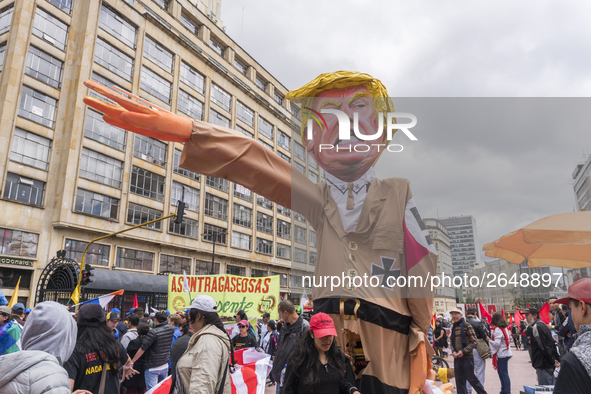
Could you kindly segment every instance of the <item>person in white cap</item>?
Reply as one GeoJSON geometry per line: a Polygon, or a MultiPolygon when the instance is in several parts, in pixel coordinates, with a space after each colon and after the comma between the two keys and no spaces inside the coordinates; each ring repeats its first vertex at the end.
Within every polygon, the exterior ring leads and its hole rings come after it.
{"type": "Polygon", "coordinates": [[[175,372],[177,376],[174,390],[174,394],[231,394],[229,355],[230,352],[232,365],[234,365],[234,357],[230,339],[217,312],[217,305],[211,296],[199,295],[193,301],[190,307],[189,316],[190,328],[195,331],[189,342],[187,350],[179,360],[175,372]]]}

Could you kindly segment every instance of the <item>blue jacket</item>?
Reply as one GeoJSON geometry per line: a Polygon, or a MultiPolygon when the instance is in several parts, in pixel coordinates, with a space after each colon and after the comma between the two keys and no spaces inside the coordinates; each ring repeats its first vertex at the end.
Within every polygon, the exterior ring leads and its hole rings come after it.
{"type": "Polygon", "coordinates": [[[558,332],[558,336],[564,337],[564,344],[567,350],[571,350],[570,349],[574,343],[575,339],[574,340],[574,335],[576,332],[576,328],[575,330],[574,324],[570,316],[567,316],[567,323],[561,326],[558,332]],[[570,333],[570,337],[566,335],[570,333]]]}

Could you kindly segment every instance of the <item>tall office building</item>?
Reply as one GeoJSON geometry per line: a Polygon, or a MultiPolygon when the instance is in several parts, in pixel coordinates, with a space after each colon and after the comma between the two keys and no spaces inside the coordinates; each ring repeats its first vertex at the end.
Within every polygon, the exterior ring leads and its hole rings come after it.
{"type": "MultiPolygon", "coordinates": [[[[447,277],[452,277],[453,273],[450,239],[447,228],[437,219],[431,218],[425,218],[424,222],[438,254],[437,261],[437,276],[443,275],[447,277]]],[[[455,287],[444,285],[440,288],[435,290],[434,298],[434,310],[437,315],[443,315],[450,310],[456,307],[456,302],[455,287]]]]}
{"type": "Polygon", "coordinates": [[[58,250],[66,250],[66,256],[79,262],[88,240],[176,212],[177,201],[182,198],[187,205],[184,224],[166,220],[92,244],[86,261],[98,268],[136,274],[180,273],[199,274],[223,273],[254,277],[280,274],[282,294],[297,302],[303,291],[301,276],[313,272],[316,256],[316,236],[303,217],[227,180],[204,176],[178,168],[183,144],[162,141],[128,132],[104,123],[102,114],[86,106],[81,99],[91,93],[82,83],[90,79],[107,86],[118,86],[170,111],[234,129],[266,146],[317,183],[325,176],[299,142],[299,109],[284,98],[287,89],[225,33],[220,18],[220,1],[154,0],[0,0],[0,158],[1,211],[0,226],[0,277],[5,295],[10,296],[20,277],[19,299],[31,307],[41,272],[58,250]],[[216,259],[212,265],[213,240],[216,259]]]}
{"type": "Polygon", "coordinates": [[[465,216],[457,216],[439,219],[442,224],[447,228],[450,237],[452,261],[453,271],[454,275],[462,275],[469,272],[470,268],[470,264],[472,264],[479,260],[480,250],[478,244],[478,240],[476,228],[476,221],[471,215],[465,216]]]}
{"type": "Polygon", "coordinates": [[[579,211],[591,211],[591,156],[590,154],[585,162],[577,165],[572,175],[573,181],[573,186],[575,198],[576,210],[579,211]]]}

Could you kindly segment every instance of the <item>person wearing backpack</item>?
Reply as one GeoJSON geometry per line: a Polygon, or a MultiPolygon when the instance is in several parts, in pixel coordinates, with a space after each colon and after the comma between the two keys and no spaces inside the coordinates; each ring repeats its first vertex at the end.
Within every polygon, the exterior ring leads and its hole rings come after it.
{"type": "MultiPolygon", "coordinates": [[[[262,347],[265,352],[271,356],[271,360],[273,360],[278,346],[278,341],[279,335],[276,329],[276,325],[274,321],[270,320],[267,324],[267,330],[263,339],[264,345],[262,347]]],[[[272,386],[276,383],[271,374],[269,374],[269,382],[268,387],[272,386]]]]}
{"type": "Polygon", "coordinates": [[[443,348],[447,347],[447,338],[445,330],[441,325],[441,321],[437,319],[435,323],[434,338],[434,346],[435,354],[440,357],[443,357],[443,348]]]}
{"type": "Polygon", "coordinates": [[[538,385],[554,385],[555,381],[554,373],[554,369],[560,366],[558,353],[556,345],[549,328],[539,317],[539,310],[536,308],[530,308],[525,311],[526,318],[528,325],[526,331],[526,335],[530,339],[528,347],[532,366],[536,371],[538,380],[538,385]]]}

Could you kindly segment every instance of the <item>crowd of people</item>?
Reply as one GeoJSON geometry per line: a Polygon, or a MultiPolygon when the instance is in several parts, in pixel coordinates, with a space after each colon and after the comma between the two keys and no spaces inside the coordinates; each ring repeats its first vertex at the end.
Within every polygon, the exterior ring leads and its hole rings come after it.
{"type": "MultiPolygon", "coordinates": [[[[217,310],[217,304],[210,296],[198,295],[187,309],[174,314],[164,311],[148,314],[141,308],[132,309],[124,318],[118,308],[106,312],[99,304],[83,304],[74,316],[64,305],[49,301],[40,303],[31,311],[18,302],[12,306],[0,306],[0,393],[142,394],[171,375],[171,393],[190,394],[212,393],[231,394],[230,375],[235,367],[234,350],[250,348],[267,353],[274,362],[266,385],[276,387],[276,392],[285,394],[326,393],[359,394],[349,359],[336,344],[337,331],[331,317],[321,312],[307,318],[288,300],[281,301],[278,307],[279,321],[272,320],[267,312],[254,328],[243,310],[233,316],[240,332],[231,339],[217,310]]],[[[554,394],[591,393],[591,277],[570,285],[567,298],[549,300],[552,320],[548,325],[540,318],[540,310],[532,307],[524,311],[525,319],[510,325],[503,313],[495,312],[490,322],[479,318],[474,308],[450,310],[448,320],[440,316],[429,334],[437,357],[453,357],[457,394],[486,393],[484,382],[486,359],[491,358],[501,384],[501,394],[512,393],[508,366],[514,351],[527,351],[539,385],[554,385],[554,394]]]]}

